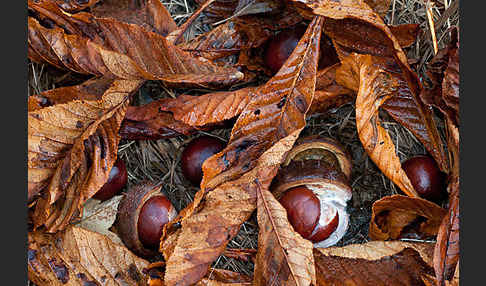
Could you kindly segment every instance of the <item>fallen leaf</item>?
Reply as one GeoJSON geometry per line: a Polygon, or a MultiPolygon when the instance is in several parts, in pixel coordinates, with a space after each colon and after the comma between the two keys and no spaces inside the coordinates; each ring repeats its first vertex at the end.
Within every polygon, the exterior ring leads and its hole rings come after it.
{"type": "Polygon", "coordinates": [[[123,196],[119,195],[111,198],[105,201],[101,201],[94,199],[90,199],[84,204],[83,209],[83,213],[82,217],[79,222],[76,222],[75,225],[82,228],[102,234],[110,238],[112,242],[124,245],[119,236],[109,230],[109,228],[112,226],[116,219],[119,204],[123,196]]]}
{"type": "Polygon", "coordinates": [[[459,200],[459,178],[456,178],[456,180],[451,182],[449,186],[451,189],[451,193],[449,203],[449,208],[440,225],[437,236],[437,241],[434,252],[434,267],[437,280],[437,286],[442,286],[445,280],[451,280],[459,260],[460,248],[460,223],[459,200]]]}
{"type": "Polygon", "coordinates": [[[113,18],[119,21],[138,25],[150,31],[166,36],[177,28],[177,25],[161,1],[153,0],[103,0],[100,4],[95,6],[90,12],[97,18],[113,18]]]}
{"type": "MultiPolygon", "coordinates": [[[[101,1],[99,0],[87,0],[83,1],[75,0],[54,0],[59,7],[64,10],[71,13],[76,12],[78,12],[85,9],[89,7],[92,7],[99,2],[101,1]]],[[[50,1],[48,0],[41,0],[44,1],[50,1]]]]}
{"type": "MultiPolygon", "coordinates": [[[[305,127],[305,115],[311,104],[314,93],[320,35],[323,19],[318,17],[309,26],[297,47],[278,73],[269,81],[255,91],[256,95],[245,108],[234,125],[229,143],[223,151],[207,159],[203,165],[204,176],[200,191],[195,196],[194,202],[180,213],[180,218],[174,221],[182,226],[177,232],[170,231],[170,224],[165,228],[169,230],[167,234],[172,244],[171,251],[165,251],[167,264],[165,278],[166,285],[188,285],[200,280],[207,273],[209,265],[223,252],[227,244],[237,233],[242,223],[247,220],[256,207],[257,196],[255,178],[259,180],[259,187],[267,188],[276,173],[285,153],[292,147],[300,132],[305,127]],[[204,196],[204,203],[199,205],[204,196]]],[[[161,249],[165,248],[164,236],[161,243],[161,249]]]]}
{"type": "Polygon", "coordinates": [[[253,22],[247,21],[240,19],[235,19],[220,25],[206,33],[200,35],[194,39],[186,43],[179,45],[183,50],[191,53],[194,55],[203,57],[212,60],[228,56],[237,53],[243,49],[255,48],[261,45],[272,35],[271,31],[260,25],[258,25],[253,22]]]}
{"type": "MultiPolygon", "coordinates": [[[[89,101],[82,99],[54,105],[28,112],[28,183],[29,198],[33,198],[42,190],[47,187],[36,203],[34,220],[35,228],[44,224],[49,232],[55,232],[66,227],[77,214],[83,203],[97,192],[106,181],[109,173],[117,157],[117,150],[119,139],[118,130],[127,108],[129,100],[129,95],[137,90],[143,81],[114,80],[107,88],[93,91],[95,95],[101,93],[101,99],[89,101]]],[[[65,92],[64,88],[57,92],[65,92]]]]}
{"type": "Polygon", "coordinates": [[[258,239],[258,249],[255,266],[254,277],[254,285],[307,285],[316,284],[315,279],[314,259],[312,251],[313,245],[311,241],[305,239],[293,229],[288,220],[286,211],[267,188],[257,188],[257,201],[259,234],[258,239]]]}
{"type": "Polygon", "coordinates": [[[383,19],[364,2],[357,0],[348,0],[338,1],[324,0],[318,1],[294,0],[294,2],[310,10],[312,14],[326,17],[325,33],[331,38],[340,55],[339,45],[346,48],[350,52],[391,58],[393,62],[393,70],[399,70],[405,85],[401,89],[406,88],[406,92],[398,97],[390,97],[390,102],[385,103],[387,107],[387,111],[395,120],[400,119],[400,123],[405,125],[424,145],[427,150],[434,158],[443,172],[448,173],[448,161],[437,128],[434,123],[432,110],[425,105],[420,96],[422,86],[417,76],[411,69],[408,63],[408,59],[401,47],[401,41],[396,38],[389,26],[384,23],[383,19]],[[408,104],[407,109],[412,106],[414,115],[409,122],[405,116],[393,113],[403,103],[408,104]],[[417,125],[416,114],[422,123],[417,125]]]}
{"type": "MultiPolygon", "coordinates": [[[[59,68],[69,69],[79,73],[87,74],[102,75],[124,79],[137,79],[162,80],[169,86],[185,86],[210,87],[230,85],[242,79],[244,74],[231,67],[220,67],[201,57],[196,58],[168,42],[163,36],[149,31],[138,25],[121,22],[111,18],[96,18],[86,13],[78,13],[76,18],[63,16],[63,25],[74,26],[69,29],[56,26],[49,28],[43,27],[38,20],[32,17],[28,17],[28,41],[30,48],[38,54],[35,58],[41,57],[44,61],[54,65],[59,68]]],[[[29,8],[37,11],[44,11],[43,7],[39,7],[29,1],[29,8]]],[[[63,14],[54,7],[49,15],[63,14]]]]}
{"type": "Polygon", "coordinates": [[[123,246],[112,242],[107,236],[78,227],[69,227],[63,231],[53,234],[48,234],[41,231],[28,232],[28,278],[38,286],[51,285],[67,286],[72,285],[145,285],[148,278],[142,271],[148,265],[147,261],[136,256],[123,246]]]}
{"type": "Polygon", "coordinates": [[[432,254],[434,245],[430,243],[413,243],[397,241],[391,241],[387,242],[379,241],[373,241],[368,243],[358,244],[353,244],[342,247],[314,248],[314,253],[317,277],[317,285],[340,285],[369,286],[384,285],[382,286],[407,285],[411,286],[420,285],[424,285],[423,278],[429,279],[433,276],[432,259],[432,254]]]}
{"type": "Polygon", "coordinates": [[[89,101],[102,99],[103,94],[116,80],[102,77],[88,80],[76,86],[61,87],[54,89],[48,90],[39,94],[32,95],[28,97],[28,112],[58,104],[62,104],[70,102],[74,100],[87,100],[89,101]]]}
{"type": "Polygon", "coordinates": [[[389,9],[391,4],[392,0],[364,0],[376,13],[383,17],[385,16],[389,9]]]}
{"type": "Polygon", "coordinates": [[[233,91],[226,91],[210,93],[199,96],[182,95],[172,100],[165,100],[160,102],[160,110],[169,111],[173,113],[175,119],[192,126],[202,126],[213,123],[218,123],[236,116],[242,112],[252,98],[256,87],[249,87],[233,91]]]}
{"type": "Polygon", "coordinates": [[[400,24],[402,25],[397,25],[389,26],[390,29],[392,33],[396,38],[402,48],[404,48],[409,47],[415,43],[417,36],[420,32],[420,28],[419,24],[400,24]]]}
{"type": "MultiPolygon", "coordinates": [[[[212,268],[208,271],[206,276],[193,285],[198,286],[247,286],[252,285],[252,277],[239,273],[227,270],[212,268]]],[[[163,286],[165,285],[163,281],[164,272],[163,267],[158,266],[159,262],[150,264],[146,269],[150,276],[148,282],[148,286],[163,286]],[[161,268],[160,270],[156,268],[161,268]]]]}
{"type": "Polygon", "coordinates": [[[162,111],[160,110],[159,101],[153,101],[153,102],[140,106],[129,106],[124,120],[121,125],[119,133],[123,139],[134,140],[152,140],[175,137],[181,135],[188,135],[198,130],[182,122],[175,119],[171,113],[162,111]]]}
{"type": "Polygon", "coordinates": [[[374,202],[372,208],[372,214],[369,231],[369,238],[376,240],[381,240],[405,238],[423,239],[434,237],[437,233],[442,220],[446,213],[445,209],[427,200],[419,198],[414,198],[401,195],[392,195],[380,199],[374,202]],[[405,237],[412,235],[414,237],[405,237]]]}
{"type": "Polygon", "coordinates": [[[395,146],[390,136],[385,129],[381,126],[379,116],[379,108],[399,91],[400,85],[400,81],[384,69],[377,69],[375,64],[378,59],[369,55],[364,55],[352,54],[341,63],[345,66],[354,71],[352,73],[359,76],[359,88],[356,100],[356,119],[358,134],[361,142],[365,150],[371,159],[387,177],[391,179],[406,195],[413,197],[418,197],[417,193],[414,189],[401,166],[400,160],[396,154],[395,146]]]}

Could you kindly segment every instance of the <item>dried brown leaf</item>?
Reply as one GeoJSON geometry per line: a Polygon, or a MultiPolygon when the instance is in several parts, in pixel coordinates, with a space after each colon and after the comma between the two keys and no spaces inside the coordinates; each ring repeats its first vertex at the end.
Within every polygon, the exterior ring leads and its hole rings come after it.
{"type": "MultiPolygon", "coordinates": [[[[231,67],[220,67],[203,58],[194,57],[168,42],[163,36],[149,31],[138,25],[121,22],[111,18],[96,18],[86,13],[79,13],[71,17],[62,16],[62,20],[58,21],[62,28],[55,26],[51,28],[45,28],[36,18],[28,17],[28,36],[29,50],[37,52],[35,58],[42,57],[44,61],[61,68],[66,68],[79,73],[101,75],[126,79],[140,79],[161,80],[170,86],[195,86],[210,87],[230,85],[242,79],[244,74],[231,67]]],[[[57,20],[60,13],[55,7],[48,11],[48,15],[57,20]]],[[[44,7],[39,7],[29,1],[29,8],[39,12],[45,12],[44,7]]]]}
{"type": "Polygon", "coordinates": [[[173,113],[175,119],[192,126],[202,126],[213,123],[218,123],[228,119],[230,119],[240,114],[250,101],[257,87],[248,87],[234,91],[226,91],[210,93],[199,96],[182,95],[172,100],[166,100],[165,102],[161,102],[160,109],[165,111],[169,111],[173,113]]]}
{"type": "Polygon", "coordinates": [[[243,49],[255,48],[261,45],[272,35],[271,31],[256,23],[240,19],[236,19],[220,25],[208,32],[200,35],[196,38],[186,43],[179,45],[183,50],[190,52],[196,56],[200,56],[212,60],[228,56],[237,53],[243,49]]]}
{"type": "MultiPolygon", "coordinates": [[[[45,225],[49,232],[54,232],[66,227],[78,213],[84,202],[96,193],[106,181],[109,173],[117,157],[117,148],[119,140],[118,130],[127,108],[129,100],[129,95],[138,89],[143,81],[116,80],[105,89],[95,90],[93,96],[97,97],[102,93],[101,99],[95,100],[76,99],[67,103],[59,104],[28,112],[28,166],[29,198],[33,197],[48,185],[42,196],[38,200],[35,208],[34,223],[36,227],[45,225]]],[[[62,89],[57,92],[64,92],[66,89],[62,89]]],[[[78,90],[78,86],[73,89],[78,90]]]]}
{"type": "Polygon", "coordinates": [[[375,57],[368,55],[360,55],[354,54],[343,60],[343,66],[347,66],[355,75],[359,75],[359,85],[358,94],[356,100],[356,116],[357,128],[360,140],[365,150],[372,160],[388,178],[390,178],[406,195],[414,197],[418,196],[401,166],[400,161],[395,151],[395,146],[390,136],[385,129],[381,126],[379,116],[379,109],[388,99],[393,97],[398,91],[400,87],[400,82],[387,71],[375,67],[375,57]]]}
{"type": "Polygon", "coordinates": [[[97,18],[113,18],[119,21],[138,25],[150,31],[166,36],[177,28],[177,26],[170,14],[161,1],[155,0],[103,0],[100,4],[95,6],[90,12],[97,18]]]}
{"type": "Polygon", "coordinates": [[[257,203],[259,232],[257,257],[256,259],[254,277],[254,285],[307,285],[316,284],[315,277],[314,259],[312,251],[313,244],[294,231],[288,220],[286,211],[267,188],[257,188],[257,203]]]}
{"type": "Polygon", "coordinates": [[[317,280],[317,285],[324,285],[383,286],[407,285],[411,286],[424,285],[423,279],[432,279],[433,272],[432,263],[432,254],[434,245],[430,243],[413,243],[397,241],[391,241],[387,242],[379,241],[374,241],[362,244],[353,244],[342,247],[318,248],[314,248],[314,254],[316,266],[317,280]]]}
{"type": "Polygon", "coordinates": [[[80,84],[75,86],[62,87],[45,91],[40,94],[36,94],[28,97],[28,111],[32,111],[58,104],[62,104],[70,102],[74,100],[86,100],[90,101],[95,100],[100,100],[104,92],[112,85],[115,80],[103,77],[88,80],[80,84]]]}
{"type": "Polygon", "coordinates": [[[134,140],[153,140],[173,137],[181,135],[188,135],[196,131],[197,129],[175,119],[171,113],[162,111],[159,104],[167,102],[166,98],[158,101],[154,101],[145,105],[139,106],[129,106],[125,117],[120,128],[120,134],[123,139],[134,140]]]}
{"type": "Polygon", "coordinates": [[[108,237],[79,227],[70,227],[65,230],[54,234],[48,234],[41,231],[29,232],[28,237],[28,278],[38,286],[51,285],[65,286],[92,285],[146,285],[147,277],[142,270],[148,265],[147,261],[136,256],[123,246],[112,242],[108,237]]]}
{"type": "MultiPolygon", "coordinates": [[[[422,86],[417,76],[410,68],[407,57],[401,47],[401,42],[393,33],[391,28],[385,24],[381,17],[362,1],[354,0],[333,1],[329,0],[314,1],[300,0],[293,0],[297,3],[311,10],[313,14],[326,16],[325,33],[330,37],[338,50],[339,45],[351,52],[393,58],[393,70],[399,70],[406,87],[406,93],[397,97],[390,97],[390,102],[385,103],[387,110],[392,117],[412,132],[424,145],[437,162],[441,170],[447,173],[449,171],[447,159],[439,134],[432,117],[432,110],[428,108],[419,96],[422,86]],[[406,109],[413,108],[412,120],[408,121],[407,116],[396,112],[403,103],[407,104],[406,109]],[[421,124],[417,125],[417,115],[421,124]]],[[[350,89],[354,85],[344,85],[350,89]]],[[[338,51],[342,61],[342,54],[338,51]]]]}
{"type": "Polygon", "coordinates": [[[459,178],[457,178],[450,183],[449,187],[451,192],[450,199],[449,208],[440,225],[437,236],[437,241],[434,252],[434,267],[437,280],[437,286],[442,286],[445,280],[451,280],[459,260],[460,248],[460,229],[459,194],[459,178]]]}
{"type": "MultiPolygon", "coordinates": [[[[62,9],[68,12],[78,12],[85,9],[89,7],[92,7],[99,2],[101,1],[99,0],[89,0],[85,1],[73,0],[54,0],[55,3],[62,9]]],[[[44,1],[48,2],[53,0],[42,0],[40,1],[44,1]]]]}
{"type": "MultiPolygon", "coordinates": [[[[229,143],[223,151],[211,157],[203,164],[204,178],[201,184],[202,189],[196,195],[193,203],[181,212],[181,219],[175,220],[183,226],[176,232],[169,231],[170,251],[165,252],[167,263],[165,281],[167,285],[188,285],[200,280],[206,273],[210,264],[223,252],[226,245],[237,233],[241,225],[251,214],[256,207],[256,187],[267,188],[276,173],[285,153],[292,147],[300,132],[305,127],[305,115],[311,104],[314,93],[320,34],[323,19],[319,17],[313,20],[297,47],[281,69],[270,81],[255,91],[256,96],[249,103],[239,117],[233,129],[229,143]],[[204,204],[199,204],[204,196],[204,204]],[[258,177],[258,187],[255,182],[258,177]]],[[[165,248],[166,244],[164,239],[161,243],[161,249],[165,248]]]]}
{"type": "Polygon", "coordinates": [[[372,215],[370,223],[369,233],[370,239],[378,240],[397,239],[412,235],[414,235],[408,238],[429,238],[434,237],[437,233],[442,220],[446,213],[445,209],[427,200],[419,198],[413,198],[401,195],[393,195],[382,198],[373,203],[372,210],[372,215]]]}
{"type": "Polygon", "coordinates": [[[76,226],[105,235],[109,238],[115,243],[123,245],[123,243],[119,236],[109,230],[109,229],[113,224],[115,222],[119,204],[123,196],[121,195],[117,195],[105,201],[100,201],[95,199],[91,199],[86,202],[83,207],[83,212],[82,217],[79,222],[76,222],[76,226]]]}
{"type": "Polygon", "coordinates": [[[392,33],[396,38],[402,48],[404,48],[409,47],[415,43],[417,37],[419,32],[420,32],[420,28],[419,24],[403,24],[399,25],[389,26],[390,29],[392,33]]]}

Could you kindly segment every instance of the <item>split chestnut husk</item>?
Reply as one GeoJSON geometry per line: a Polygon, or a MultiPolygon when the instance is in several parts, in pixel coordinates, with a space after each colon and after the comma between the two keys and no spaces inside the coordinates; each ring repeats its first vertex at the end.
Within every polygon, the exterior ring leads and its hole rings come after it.
{"type": "MultiPolygon", "coordinates": [[[[347,230],[349,221],[349,216],[346,210],[347,201],[351,199],[352,193],[348,180],[351,173],[351,160],[349,155],[341,145],[334,139],[317,136],[312,136],[299,139],[293,149],[289,151],[280,169],[271,186],[272,193],[279,199],[283,198],[285,203],[284,207],[304,205],[299,202],[288,202],[287,196],[288,192],[293,192],[297,189],[302,192],[306,189],[312,191],[319,201],[320,213],[316,218],[302,217],[308,215],[306,211],[286,208],[289,222],[306,220],[311,221],[316,220],[317,224],[310,229],[298,229],[293,225],[295,230],[300,233],[303,237],[312,241],[315,247],[328,247],[334,245],[343,237],[347,230]]],[[[308,194],[305,199],[310,201],[308,194]]],[[[296,198],[305,197],[293,195],[296,198]]]]}
{"type": "Polygon", "coordinates": [[[162,186],[160,184],[148,183],[144,183],[139,185],[134,186],[129,189],[119,204],[117,216],[115,224],[119,235],[125,245],[136,254],[142,257],[150,257],[157,254],[158,244],[154,245],[147,245],[147,241],[154,241],[154,233],[160,233],[164,224],[172,220],[177,216],[177,212],[171,203],[161,191],[162,186]],[[153,202],[156,204],[143,208],[153,202]],[[141,228],[141,224],[150,224],[141,228]],[[158,215],[160,217],[153,217],[158,215]]]}

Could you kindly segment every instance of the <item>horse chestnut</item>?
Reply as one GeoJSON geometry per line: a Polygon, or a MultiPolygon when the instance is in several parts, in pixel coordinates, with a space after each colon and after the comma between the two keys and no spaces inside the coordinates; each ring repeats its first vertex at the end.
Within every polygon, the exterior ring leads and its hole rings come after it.
{"type": "Polygon", "coordinates": [[[157,252],[164,225],[171,221],[177,216],[177,212],[174,207],[162,191],[162,185],[151,182],[147,182],[131,186],[124,195],[119,204],[116,221],[116,229],[119,236],[125,245],[136,254],[143,257],[151,257],[157,254],[157,252]]]}
{"type": "Polygon", "coordinates": [[[271,73],[276,73],[281,67],[294,50],[303,34],[305,33],[306,27],[301,25],[282,31],[275,36],[270,39],[267,45],[266,49],[264,53],[264,62],[267,67],[273,72],[271,73]]]}
{"type": "Polygon", "coordinates": [[[443,196],[445,188],[444,180],[445,178],[434,159],[428,156],[420,155],[408,159],[402,164],[402,168],[405,172],[416,192],[423,198],[432,201],[439,201],[443,196]]]}
{"type": "Polygon", "coordinates": [[[140,211],[137,225],[138,229],[139,239],[146,248],[155,249],[159,246],[160,238],[162,235],[163,226],[169,222],[172,219],[174,208],[169,200],[164,195],[158,195],[147,200],[140,211]]]}
{"type": "Polygon", "coordinates": [[[127,170],[124,161],[118,158],[115,162],[111,170],[110,171],[108,179],[106,183],[102,187],[93,197],[94,198],[103,201],[107,200],[111,198],[120,192],[127,183],[127,170]]]}
{"type": "Polygon", "coordinates": [[[202,169],[202,165],[206,159],[217,153],[221,151],[225,148],[225,142],[217,138],[209,136],[201,136],[191,141],[187,146],[182,153],[181,160],[181,166],[183,174],[191,183],[197,186],[201,183],[202,177],[203,176],[202,169]]]}
{"type": "Polygon", "coordinates": [[[336,209],[326,204],[322,204],[317,196],[305,186],[299,186],[290,189],[283,194],[279,201],[286,210],[289,222],[293,227],[295,231],[299,233],[302,237],[311,241],[317,243],[326,239],[336,230],[339,222],[338,214],[336,209]]]}
{"type": "MultiPolygon", "coordinates": [[[[291,54],[306,31],[306,26],[299,25],[292,28],[284,30],[275,36],[269,39],[269,40],[264,53],[264,64],[275,74],[279,70],[291,54]]],[[[332,43],[331,39],[324,34],[322,34],[321,39],[319,57],[318,68],[321,69],[332,65],[340,61],[332,43]]]]}

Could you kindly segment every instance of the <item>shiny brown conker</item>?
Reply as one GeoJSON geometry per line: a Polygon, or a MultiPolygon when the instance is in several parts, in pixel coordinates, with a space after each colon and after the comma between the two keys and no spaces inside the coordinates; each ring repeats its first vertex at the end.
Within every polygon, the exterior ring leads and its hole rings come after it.
{"type": "Polygon", "coordinates": [[[127,183],[127,170],[124,161],[118,158],[115,162],[111,170],[110,171],[108,179],[106,183],[102,187],[93,197],[94,198],[103,201],[107,200],[118,194],[125,186],[127,183]]]}
{"type": "Polygon", "coordinates": [[[283,194],[279,201],[284,208],[286,209],[289,222],[293,227],[295,231],[299,233],[304,238],[308,239],[311,235],[319,220],[320,214],[320,203],[318,197],[310,190],[304,186],[299,186],[290,189],[283,194]]]}
{"type": "MultiPolygon", "coordinates": [[[[306,27],[298,24],[297,26],[284,30],[269,39],[266,46],[264,54],[264,64],[275,74],[279,70],[291,54],[306,31],[306,27]]],[[[321,39],[318,66],[319,70],[339,62],[338,56],[335,50],[331,39],[324,34],[322,34],[321,39]]]]}
{"type": "Polygon", "coordinates": [[[169,222],[172,218],[170,213],[173,212],[173,206],[169,200],[162,195],[152,197],[145,202],[140,211],[137,224],[139,237],[140,240],[145,247],[151,249],[157,249],[159,245],[162,234],[163,226],[169,222]]]}
{"type": "Polygon", "coordinates": [[[316,228],[313,231],[311,235],[308,239],[314,243],[322,241],[328,238],[337,228],[339,224],[339,216],[337,211],[334,207],[330,207],[325,210],[324,216],[321,212],[320,220],[317,224],[316,228]]]}
{"type": "Polygon", "coordinates": [[[225,148],[225,142],[217,138],[209,136],[200,136],[189,143],[186,147],[182,153],[181,160],[181,166],[183,174],[193,185],[198,186],[201,182],[203,174],[202,171],[202,165],[206,159],[217,153],[221,151],[225,148]]]}
{"type": "Polygon", "coordinates": [[[311,190],[304,186],[299,186],[290,189],[283,194],[279,201],[286,210],[288,219],[295,231],[299,233],[302,237],[311,241],[317,243],[326,239],[337,229],[339,222],[339,218],[337,210],[333,207],[326,204],[322,204],[317,196],[311,190]]]}
{"type": "Polygon", "coordinates": [[[264,53],[264,62],[266,66],[270,69],[272,73],[276,73],[282,66],[287,59],[291,54],[297,45],[300,39],[305,32],[306,28],[307,27],[299,25],[288,29],[284,30],[279,33],[273,37],[269,39],[269,40],[264,53]]]}
{"type": "Polygon", "coordinates": [[[434,159],[425,155],[421,155],[412,157],[403,162],[402,167],[414,188],[422,198],[432,201],[438,201],[442,199],[445,191],[445,175],[440,170],[434,159]]]}

